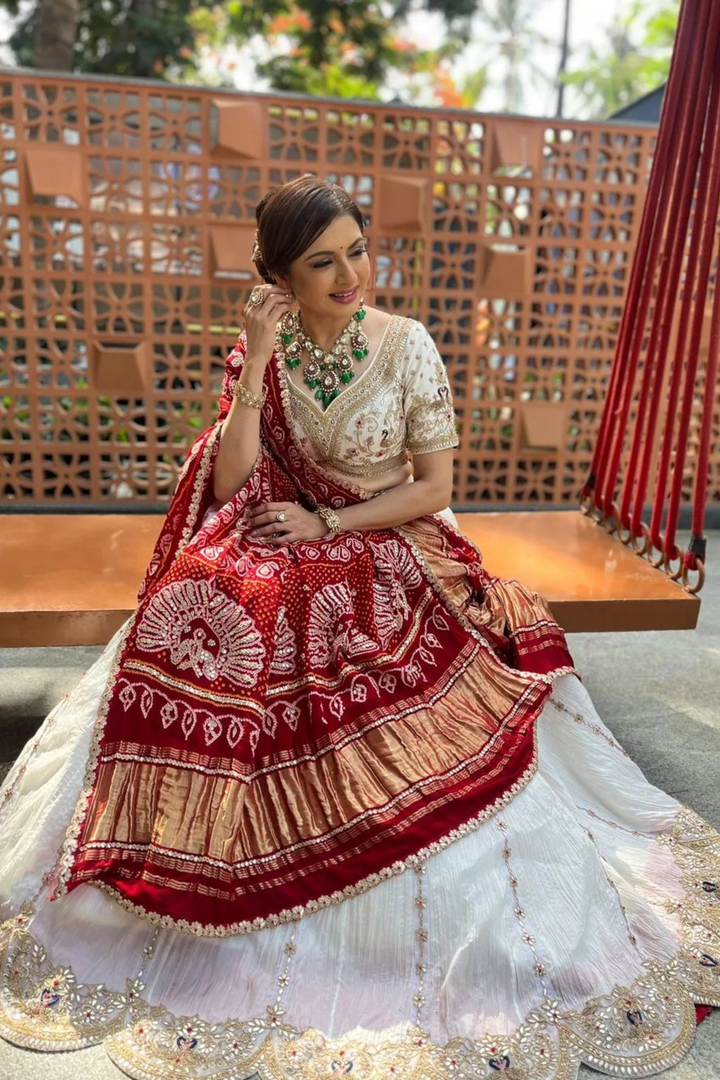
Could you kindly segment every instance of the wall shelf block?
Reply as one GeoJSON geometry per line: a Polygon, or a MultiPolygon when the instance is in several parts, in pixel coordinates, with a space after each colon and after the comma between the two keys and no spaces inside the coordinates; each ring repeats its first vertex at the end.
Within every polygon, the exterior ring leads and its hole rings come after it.
{"type": "Polygon", "coordinates": [[[95,393],[127,398],[151,396],[153,379],[149,351],[146,343],[129,345],[94,343],[91,351],[90,364],[91,387],[95,393]]]}
{"type": "Polygon", "coordinates": [[[387,176],[380,179],[380,203],[379,228],[398,231],[405,235],[422,234],[429,226],[431,183],[425,179],[387,176]]]}
{"type": "Polygon", "coordinates": [[[265,136],[266,120],[264,111],[261,105],[255,102],[239,102],[214,99],[211,104],[216,111],[217,120],[216,137],[211,151],[215,154],[228,155],[250,160],[257,160],[263,158],[265,153],[265,136]]]}
{"type": "Polygon", "coordinates": [[[543,142],[541,125],[521,119],[495,120],[488,134],[488,155],[490,171],[494,173],[501,168],[522,167],[531,169],[535,176],[541,172],[543,142]]]}
{"type": "Polygon", "coordinates": [[[69,198],[79,205],[84,202],[83,159],[81,155],[68,146],[39,146],[25,148],[25,162],[29,199],[34,202],[61,197],[69,198]]]}
{"type": "Polygon", "coordinates": [[[520,422],[520,450],[545,451],[555,454],[565,448],[568,412],[566,402],[530,401],[521,403],[518,407],[520,422]]]}
{"type": "Polygon", "coordinates": [[[255,231],[254,224],[232,226],[214,227],[209,228],[209,246],[210,272],[213,277],[237,277],[248,279],[250,275],[256,280],[257,274],[251,258],[254,245],[255,231]]]}

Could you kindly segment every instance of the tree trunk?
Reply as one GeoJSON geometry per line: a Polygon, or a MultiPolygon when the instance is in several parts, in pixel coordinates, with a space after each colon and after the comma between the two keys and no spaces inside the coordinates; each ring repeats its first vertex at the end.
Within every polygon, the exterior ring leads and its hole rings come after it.
{"type": "Polygon", "coordinates": [[[563,34],[561,46],[561,54],[557,79],[558,91],[556,117],[562,117],[564,109],[564,97],[565,85],[562,79],[567,66],[569,47],[569,24],[570,18],[571,0],[565,0],[564,7],[564,19],[563,34]]]}
{"type": "Polygon", "coordinates": [[[63,71],[73,70],[74,47],[79,0],[39,0],[38,25],[35,43],[34,66],[39,69],[63,71]]]}

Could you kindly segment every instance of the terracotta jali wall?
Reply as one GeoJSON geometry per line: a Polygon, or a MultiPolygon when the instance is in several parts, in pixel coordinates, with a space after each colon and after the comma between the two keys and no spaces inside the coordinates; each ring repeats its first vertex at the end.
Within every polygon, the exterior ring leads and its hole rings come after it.
{"type": "Polygon", "coordinates": [[[152,84],[0,74],[0,460],[2,500],[31,503],[162,503],[170,497],[189,439],[212,421],[226,354],[235,339],[252,276],[253,211],[266,188],[308,171],[345,185],[366,213],[377,284],[371,303],[424,320],[435,337],[451,377],[461,440],[456,465],[456,503],[573,503],[588,470],[646,186],[653,129],[233,94],[152,84]]]}

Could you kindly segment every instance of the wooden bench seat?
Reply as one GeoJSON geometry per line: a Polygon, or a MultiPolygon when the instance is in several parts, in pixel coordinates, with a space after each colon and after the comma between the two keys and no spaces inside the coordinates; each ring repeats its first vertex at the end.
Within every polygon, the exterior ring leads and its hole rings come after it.
{"type": "MultiPolygon", "coordinates": [[[[163,520],[161,516],[132,514],[12,514],[0,515],[0,647],[91,645],[105,643],[134,610],[136,593],[163,520]]],[[[555,616],[567,632],[667,629],[692,629],[697,623],[700,602],[574,509],[556,512],[495,512],[458,514],[460,527],[482,550],[486,567],[497,576],[518,579],[547,598],[555,616]]]]}

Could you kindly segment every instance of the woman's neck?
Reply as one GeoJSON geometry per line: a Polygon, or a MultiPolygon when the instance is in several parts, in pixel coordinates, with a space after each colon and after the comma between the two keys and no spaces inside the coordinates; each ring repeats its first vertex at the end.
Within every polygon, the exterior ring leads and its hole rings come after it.
{"type": "Polygon", "coordinates": [[[337,317],[333,319],[316,315],[311,312],[306,313],[301,311],[300,315],[303,328],[308,337],[317,345],[325,351],[329,351],[336,342],[345,328],[350,319],[352,314],[337,317]]]}

